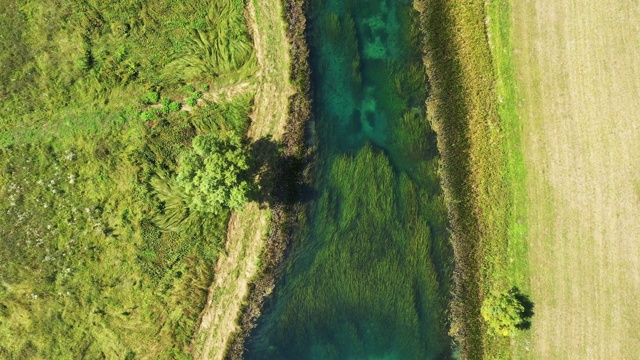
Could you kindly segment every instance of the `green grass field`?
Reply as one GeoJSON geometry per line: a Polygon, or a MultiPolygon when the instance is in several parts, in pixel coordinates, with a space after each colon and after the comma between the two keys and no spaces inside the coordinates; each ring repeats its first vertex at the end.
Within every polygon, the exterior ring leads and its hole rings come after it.
{"type": "Polygon", "coordinates": [[[160,195],[179,169],[179,159],[191,151],[191,141],[200,134],[236,132],[242,135],[248,130],[252,93],[212,102],[207,96],[240,83],[255,82],[256,57],[244,18],[245,3],[240,0],[177,2],[22,1],[4,0],[0,4],[5,11],[0,20],[0,66],[1,70],[0,112],[0,209],[4,215],[0,220],[0,358],[174,358],[189,357],[189,347],[213,277],[213,266],[226,235],[228,210],[216,215],[194,211],[178,216],[182,226],[167,227],[168,199],[160,195]]]}

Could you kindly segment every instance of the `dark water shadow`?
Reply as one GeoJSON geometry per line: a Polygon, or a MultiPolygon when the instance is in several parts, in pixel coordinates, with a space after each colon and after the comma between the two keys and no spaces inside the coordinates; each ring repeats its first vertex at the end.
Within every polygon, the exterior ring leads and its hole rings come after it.
{"type": "Polygon", "coordinates": [[[272,205],[289,205],[302,204],[317,198],[317,191],[303,180],[303,170],[307,160],[302,156],[291,156],[284,153],[284,145],[280,142],[274,140],[270,135],[252,143],[249,150],[252,161],[247,178],[251,180],[255,185],[249,195],[249,199],[258,202],[261,206],[272,205]]]}

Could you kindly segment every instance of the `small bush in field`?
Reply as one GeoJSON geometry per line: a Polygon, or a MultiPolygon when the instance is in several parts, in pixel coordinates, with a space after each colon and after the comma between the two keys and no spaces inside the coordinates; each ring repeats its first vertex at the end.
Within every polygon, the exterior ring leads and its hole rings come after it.
{"type": "Polygon", "coordinates": [[[145,95],[142,100],[144,104],[153,104],[158,103],[158,102],[160,99],[160,94],[157,92],[152,91],[145,94],[145,95]]]}
{"type": "Polygon", "coordinates": [[[193,86],[189,85],[185,85],[184,89],[188,92],[191,93],[195,91],[195,88],[193,86]]]}
{"type": "Polygon", "coordinates": [[[192,97],[193,98],[190,98],[186,100],[186,104],[189,106],[196,106],[197,104],[197,99],[192,97]]]}
{"type": "Polygon", "coordinates": [[[146,121],[153,120],[155,119],[155,115],[153,111],[149,110],[142,112],[140,115],[141,120],[146,121]]]}
{"type": "Polygon", "coordinates": [[[178,111],[180,110],[182,106],[181,103],[173,101],[169,103],[168,107],[169,111],[173,112],[178,111]]]}
{"type": "Polygon", "coordinates": [[[521,328],[521,325],[525,324],[531,316],[526,309],[522,299],[523,297],[516,288],[513,288],[505,292],[495,292],[486,297],[483,302],[481,309],[481,313],[488,327],[489,332],[495,334],[503,336],[509,336],[513,335],[516,329],[521,328]]]}
{"type": "Polygon", "coordinates": [[[208,91],[210,88],[211,87],[207,84],[202,84],[201,87],[202,91],[208,91]]]}
{"type": "Polygon", "coordinates": [[[176,182],[183,190],[186,195],[190,200],[189,207],[193,210],[206,213],[220,214],[225,208],[238,209],[247,202],[247,195],[250,189],[249,183],[243,179],[244,173],[249,169],[247,149],[238,135],[230,135],[222,138],[216,134],[211,133],[206,135],[197,136],[193,141],[193,150],[181,159],[176,182]]]}

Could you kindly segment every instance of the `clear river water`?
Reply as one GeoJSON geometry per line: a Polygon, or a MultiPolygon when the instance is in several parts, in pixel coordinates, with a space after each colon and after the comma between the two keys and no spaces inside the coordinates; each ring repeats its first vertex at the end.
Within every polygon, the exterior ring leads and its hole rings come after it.
{"type": "Polygon", "coordinates": [[[277,286],[247,344],[246,359],[445,359],[451,357],[451,341],[447,334],[447,310],[451,285],[452,253],[448,240],[446,210],[438,176],[438,158],[435,136],[426,119],[425,110],[427,82],[421,57],[421,37],[417,24],[417,14],[408,0],[309,0],[308,26],[314,107],[313,144],[316,148],[311,199],[306,205],[306,215],[295,234],[277,286]]]}

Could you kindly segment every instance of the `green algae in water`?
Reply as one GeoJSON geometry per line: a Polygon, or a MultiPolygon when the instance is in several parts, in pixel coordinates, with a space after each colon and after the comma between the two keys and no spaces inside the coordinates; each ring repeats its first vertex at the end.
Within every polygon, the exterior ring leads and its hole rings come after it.
{"type": "Polygon", "coordinates": [[[447,312],[451,266],[451,251],[448,245],[446,210],[437,175],[438,162],[434,135],[425,118],[424,107],[426,82],[412,17],[410,1],[357,0],[329,1],[312,0],[310,22],[313,31],[310,35],[318,148],[315,173],[316,198],[308,204],[306,221],[294,236],[291,252],[285,262],[285,271],[248,344],[248,359],[436,359],[450,357],[450,340],[447,336],[447,312]]]}

